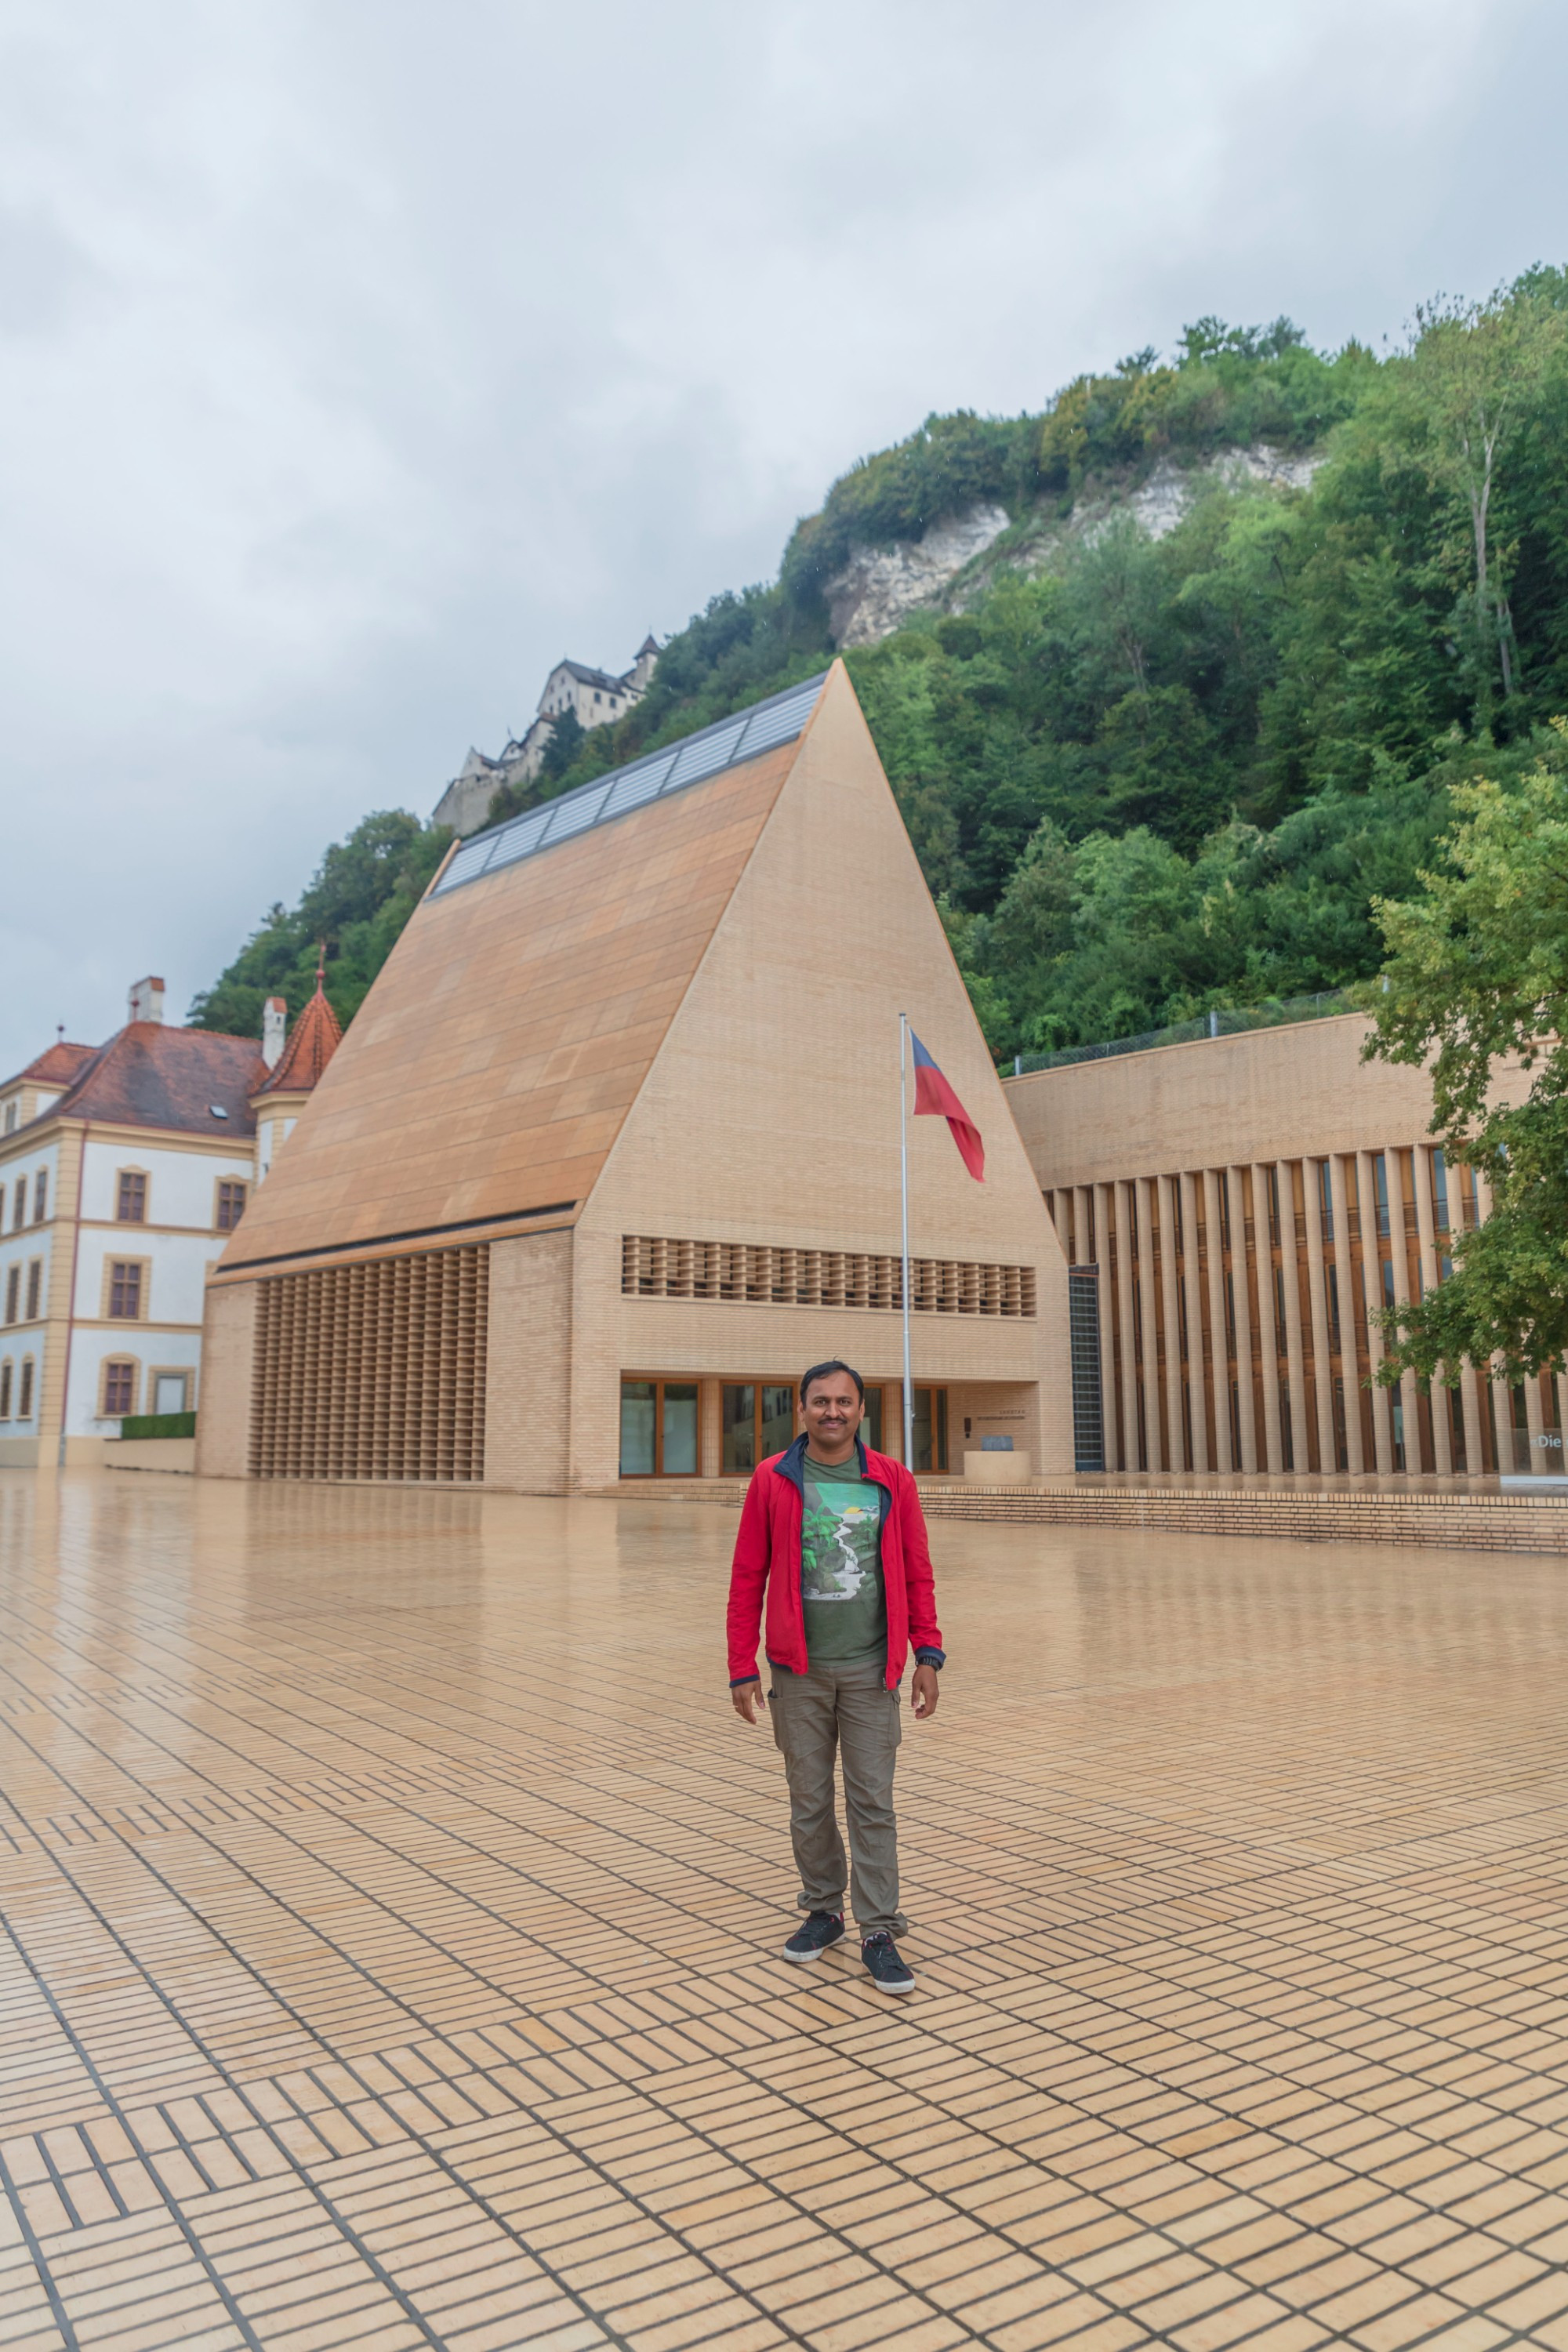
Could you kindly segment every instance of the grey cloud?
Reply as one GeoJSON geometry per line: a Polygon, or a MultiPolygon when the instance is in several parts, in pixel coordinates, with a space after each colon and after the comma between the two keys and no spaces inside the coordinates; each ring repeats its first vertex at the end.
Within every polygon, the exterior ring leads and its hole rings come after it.
{"type": "Polygon", "coordinates": [[[1206,310],[1252,319],[1289,309],[1320,341],[1394,329],[1436,283],[1477,289],[1567,243],[1554,109],[1564,41],[1556,11],[1520,0],[1205,0],[1187,9],[1120,0],[1088,13],[1061,0],[787,0],[765,12],[687,0],[658,12],[614,0],[567,12],[536,0],[277,0],[251,11],[16,1],[0,13],[0,298],[20,307],[0,391],[0,668],[5,697],[0,1063],[13,1067],[54,1034],[103,1034],[138,971],[164,970],[182,1005],[272,900],[296,892],[325,844],[373,805],[428,807],[472,740],[493,745],[529,711],[545,666],[563,651],[617,666],[722,587],[771,574],[790,526],[845,466],[945,405],[1010,411],[1206,310]],[[1509,168],[1473,169],[1507,118],[1509,168]]]}

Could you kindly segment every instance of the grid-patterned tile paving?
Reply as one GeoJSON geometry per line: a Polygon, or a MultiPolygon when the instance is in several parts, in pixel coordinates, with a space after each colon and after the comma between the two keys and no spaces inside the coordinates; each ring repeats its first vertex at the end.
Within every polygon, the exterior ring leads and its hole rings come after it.
{"type": "Polygon", "coordinates": [[[950,1667],[936,1723],[907,1727],[899,1783],[915,1999],[879,1998],[842,1948],[805,1978],[774,1957],[794,1916],[779,1759],[729,1713],[720,1632],[731,1518],[697,1506],[0,1473],[0,2347],[27,2349],[626,2347],[635,2352],[1101,2347],[1568,2347],[1568,1580],[1555,1560],[943,1523],[936,1535],[950,1667]]]}

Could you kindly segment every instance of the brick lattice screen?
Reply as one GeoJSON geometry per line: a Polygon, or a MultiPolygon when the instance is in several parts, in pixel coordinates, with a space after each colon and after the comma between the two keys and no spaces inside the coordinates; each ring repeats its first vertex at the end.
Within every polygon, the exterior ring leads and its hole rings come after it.
{"type": "Polygon", "coordinates": [[[258,1477],[473,1481],[483,1478],[488,1247],[481,1244],[267,1278],[260,1283],[250,1454],[250,1473],[258,1477]]]}
{"type": "MultiPolygon", "coordinates": [[[[899,1256],[626,1235],[623,1237],[623,1294],[650,1297],[901,1309],[901,1269],[899,1256]]],[[[1024,1318],[1036,1314],[1036,1270],[1030,1266],[911,1257],[911,1309],[916,1312],[1024,1318]]]]}

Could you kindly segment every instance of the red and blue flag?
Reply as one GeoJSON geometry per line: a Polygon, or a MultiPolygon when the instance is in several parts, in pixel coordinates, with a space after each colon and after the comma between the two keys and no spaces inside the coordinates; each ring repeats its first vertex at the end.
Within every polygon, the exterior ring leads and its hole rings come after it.
{"type": "Polygon", "coordinates": [[[970,1119],[954,1089],[911,1028],[910,1032],[916,1077],[915,1115],[932,1115],[944,1117],[964,1165],[974,1181],[984,1181],[984,1151],[980,1132],[970,1119]]]}

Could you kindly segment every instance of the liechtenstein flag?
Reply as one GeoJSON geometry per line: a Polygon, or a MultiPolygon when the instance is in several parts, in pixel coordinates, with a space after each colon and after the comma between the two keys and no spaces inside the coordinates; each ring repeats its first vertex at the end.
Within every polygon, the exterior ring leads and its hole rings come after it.
{"type": "Polygon", "coordinates": [[[984,1152],[981,1134],[970,1119],[956,1093],[911,1027],[910,1032],[916,1076],[915,1115],[933,1115],[944,1117],[965,1167],[976,1181],[984,1181],[984,1152]]]}

